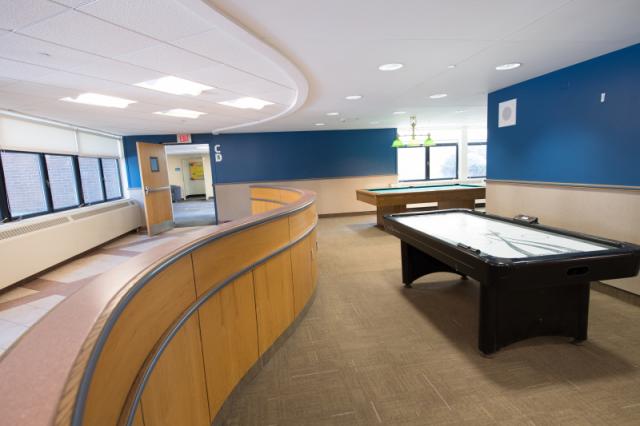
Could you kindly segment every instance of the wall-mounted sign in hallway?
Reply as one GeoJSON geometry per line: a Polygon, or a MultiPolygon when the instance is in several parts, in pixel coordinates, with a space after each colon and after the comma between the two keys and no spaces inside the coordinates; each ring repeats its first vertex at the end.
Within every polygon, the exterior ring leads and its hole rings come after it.
{"type": "Polygon", "coordinates": [[[498,127],[505,127],[512,126],[516,125],[516,115],[517,99],[516,98],[510,100],[499,103],[499,118],[498,127]]]}
{"type": "Polygon", "coordinates": [[[221,149],[221,145],[219,144],[214,145],[215,162],[222,162],[223,157],[222,154],[221,149]]]}

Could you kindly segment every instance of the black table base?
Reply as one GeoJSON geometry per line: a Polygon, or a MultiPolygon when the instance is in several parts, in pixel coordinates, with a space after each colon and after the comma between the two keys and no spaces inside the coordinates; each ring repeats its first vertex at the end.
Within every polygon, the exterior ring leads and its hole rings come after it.
{"type": "MultiPolygon", "coordinates": [[[[498,282],[480,282],[479,319],[479,329],[478,344],[479,350],[485,354],[490,354],[509,344],[533,337],[554,335],[570,337],[577,341],[587,340],[589,293],[590,285],[588,281],[576,283],[534,282],[527,280],[520,282],[514,282],[500,279],[498,282]]],[[[435,272],[454,272],[466,277],[462,270],[448,265],[403,241],[401,245],[402,263],[402,279],[406,287],[411,287],[412,282],[424,275],[435,272]]]]}

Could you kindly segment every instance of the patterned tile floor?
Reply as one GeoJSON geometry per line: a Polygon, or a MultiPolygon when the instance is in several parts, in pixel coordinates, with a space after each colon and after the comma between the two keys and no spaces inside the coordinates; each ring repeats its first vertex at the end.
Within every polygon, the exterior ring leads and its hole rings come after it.
{"type": "Polygon", "coordinates": [[[87,252],[83,256],[61,265],[29,281],[14,287],[0,291],[0,354],[6,351],[28,328],[34,324],[61,301],[98,275],[118,266],[129,259],[179,236],[183,236],[202,228],[192,227],[190,228],[177,228],[158,236],[150,237],[143,234],[128,234],[108,244],[87,252]]]}

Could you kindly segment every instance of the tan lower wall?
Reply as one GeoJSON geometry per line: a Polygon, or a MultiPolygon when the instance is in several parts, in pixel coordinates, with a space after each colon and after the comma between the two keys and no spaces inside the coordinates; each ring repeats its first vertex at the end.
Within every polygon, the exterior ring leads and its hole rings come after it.
{"type": "MultiPolygon", "coordinates": [[[[487,212],[504,216],[512,217],[520,213],[539,217],[543,224],[617,240],[640,244],[640,190],[631,190],[600,188],[588,188],[541,184],[529,184],[487,181],[487,212]]],[[[608,284],[640,295],[640,277],[607,281],[608,284]]]]}
{"type": "MultiPolygon", "coordinates": [[[[381,175],[377,176],[354,177],[330,179],[316,179],[293,181],[285,181],[263,182],[269,185],[278,185],[314,191],[317,195],[316,204],[319,214],[329,214],[374,211],[376,207],[356,200],[356,189],[386,187],[397,182],[397,175],[381,175]]],[[[218,212],[221,222],[247,216],[251,214],[250,194],[249,189],[250,183],[216,185],[216,198],[218,205],[218,212]]]]}
{"type": "Polygon", "coordinates": [[[134,205],[130,205],[128,200],[121,200],[23,220],[18,222],[2,225],[1,231],[16,232],[16,236],[0,239],[0,257],[3,261],[0,273],[0,289],[36,274],[141,226],[141,217],[139,208],[134,205]],[[18,231],[23,228],[36,227],[53,220],[65,218],[69,219],[62,223],[46,226],[29,232],[18,231]],[[121,207],[116,209],[100,212],[111,207],[121,207]],[[89,215],[92,211],[96,215],[89,215]],[[83,217],[76,215],[88,215],[83,217]]]}

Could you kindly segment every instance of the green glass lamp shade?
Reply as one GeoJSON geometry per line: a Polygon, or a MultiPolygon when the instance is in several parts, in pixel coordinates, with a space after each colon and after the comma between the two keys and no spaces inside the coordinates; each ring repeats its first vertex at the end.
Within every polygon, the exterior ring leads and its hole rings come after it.
{"type": "Polygon", "coordinates": [[[400,137],[396,137],[391,146],[392,148],[396,148],[403,147],[405,144],[398,138],[400,137]]]}
{"type": "Polygon", "coordinates": [[[432,146],[436,144],[434,140],[431,138],[430,134],[428,134],[426,139],[424,140],[423,145],[429,147],[427,146],[432,146]]]}

